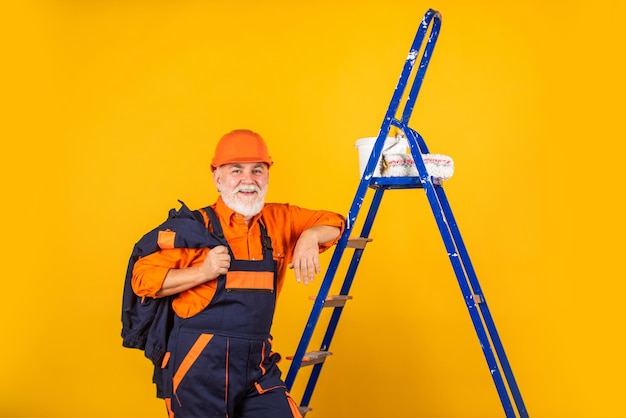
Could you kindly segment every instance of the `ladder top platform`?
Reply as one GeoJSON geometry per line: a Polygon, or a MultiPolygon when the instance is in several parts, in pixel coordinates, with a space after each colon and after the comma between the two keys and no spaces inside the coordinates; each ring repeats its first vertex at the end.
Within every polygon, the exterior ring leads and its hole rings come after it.
{"type": "MultiPolygon", "coordinates": [[[[423,185],[419,176],[411,176],[409,177],[372,177],[369,181],[369,187],[375,189],[406,189],[423,188],[423,185]]],[[[443,184],[443,180],[439,178],[431,177],[433,185],[440,186],[443,184]]]]}

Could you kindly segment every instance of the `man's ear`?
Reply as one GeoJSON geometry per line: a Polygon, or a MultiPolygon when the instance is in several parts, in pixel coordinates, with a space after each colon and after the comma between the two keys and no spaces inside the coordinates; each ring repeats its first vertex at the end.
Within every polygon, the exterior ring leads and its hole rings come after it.
{"type": "Polygon", "coordinates": [[[221,178],[219,172],[220,174],[220,168],[218,167],[213,171],[212,176],[213,174],[213,180],[218,192],[221,192],[220,187],[220,182],[221,178]]]}

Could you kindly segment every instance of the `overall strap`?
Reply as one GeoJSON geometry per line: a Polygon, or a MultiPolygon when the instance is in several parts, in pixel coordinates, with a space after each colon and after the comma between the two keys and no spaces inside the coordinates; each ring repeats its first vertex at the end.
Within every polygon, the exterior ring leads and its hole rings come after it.
{"type": "MultiPolygon", "coordinates": [[[[210,205],[202,209],[206,212],[209,219],[209,224],[212,229],[213,233],[225,243],[227,244],[227,240],[225,238],[221,224],[214,210],[210,205]]],[[[259,224],[261,235],[261,241],[264,252],[264,259],[273,259],[273,250],[271,238],[268,234],[262,218],[261,217],[259,224]]],[[[231,248],[227,245],[229,249],[229,253],[231,248]]]]}

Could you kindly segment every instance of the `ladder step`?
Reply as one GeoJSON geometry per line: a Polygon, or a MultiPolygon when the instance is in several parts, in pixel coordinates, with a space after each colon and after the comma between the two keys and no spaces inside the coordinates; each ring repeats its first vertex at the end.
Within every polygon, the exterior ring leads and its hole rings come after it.
{"type": "Polygon", "coordinates": [[[298,408],[300,413],[302,416],[303,417],[307,414],[305,413],[312,411],[312,408],[306,407],[302,407],[302,406],[298,408]]]}
{"type": "MultiPolygon", "coordinates": [[[[302,359],[301,367],[304,367],[320,363],[323,363],[328,356],[332,355],[332,353],[327,351],[314,351],[312,352],[306,352],[302,359]]],[[[287,356],[286,358],[289,360],[293,360],[294,356],[287,356]]]]}
{"type": "MultiPolygon", "coordinates": [[[[323,308],[324,307],[341,307],[345,305],[346,301],[352,299],[352,296],[346,295],[336,295],[334,296],[329,296],[329,297],[325,299],[323,308]]],[[[309,296],[310,301],[311,300],[316,300],[316,296],[309,296]]]]}
{"type": "Polygon", "coordinates": [[[374,241],[370,238],[359,237],[357,238],[350,238],[347,243],[346,246],[347,248],[364,249],[367,243],[374,241]]]}

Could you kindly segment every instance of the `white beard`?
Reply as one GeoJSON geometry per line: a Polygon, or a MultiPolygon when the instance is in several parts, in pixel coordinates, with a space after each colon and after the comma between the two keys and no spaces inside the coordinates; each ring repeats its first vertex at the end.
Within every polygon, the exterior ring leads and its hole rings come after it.
{"type": "Polygon", "coordinates": [[[227,207],[238,213],[239,213],[245,217],[251,217],[260,213],[264,206],[264,202],[267,189],[267,185],[262,189],[255,185],[237,186],[234,190],[221,190],[221,196],[227,207]],[[257,193],[253,199],[243,196],[237,193],[241,191],[249,192],[253,191],[257,193]]]}

